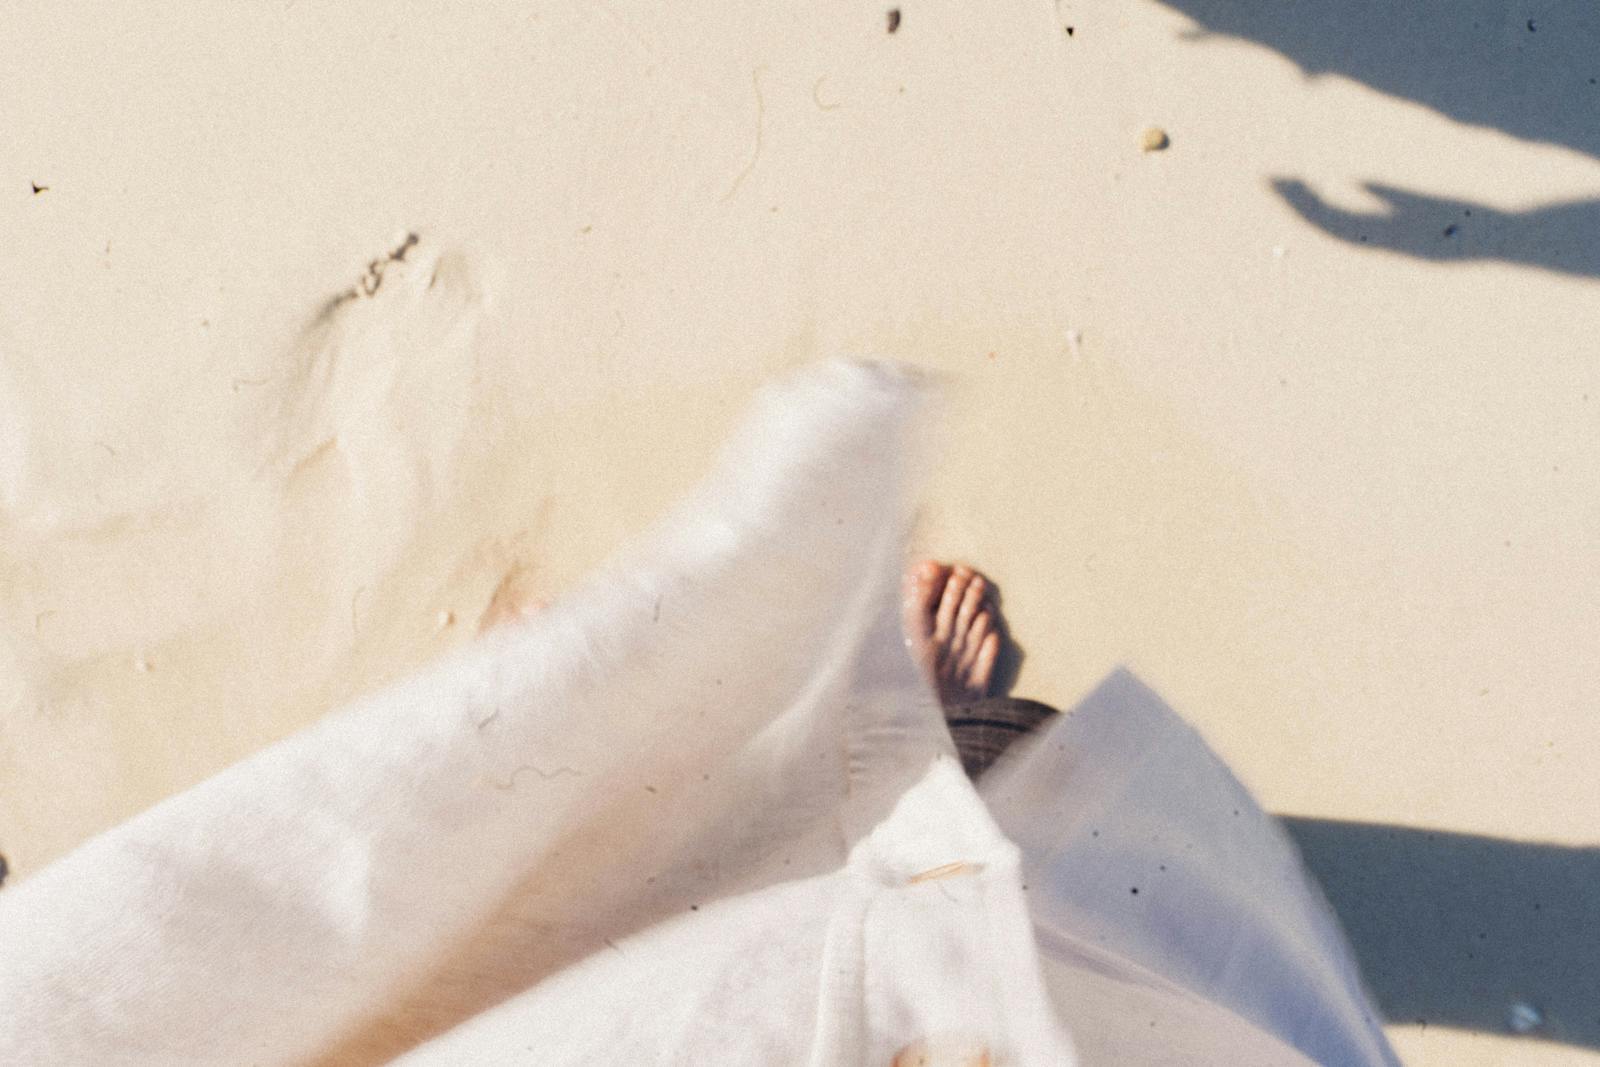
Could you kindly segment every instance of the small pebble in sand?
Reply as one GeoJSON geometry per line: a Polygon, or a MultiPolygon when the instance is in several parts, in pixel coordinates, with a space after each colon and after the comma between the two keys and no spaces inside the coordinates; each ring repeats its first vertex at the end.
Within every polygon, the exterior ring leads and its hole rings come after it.
{"type": "Polygon", "coordinates": [[[1166,131],[1158,127],[1150,127],[1145,130],[1141,137],[1141,147],[1144,152],[1152,152],[1165,150],[1170,144],[1170,139],[1166,131]]]}
{"type": "Polygon", "coordinates": [[[437,628],[442,630],[451,626],[455,621],[454,613],[448,610],[444,610],[439,613],[436,620],[437,628]]]}
{"type": "Polygon", "coordinates": [[[151,669],[151,665],[147,659],[143,656],[139,656],[134,659],[133,664],[134,669],[139,673],[149,673],[151,669]]]}
{"type": "Polygon", "coordinates": [[[1273,257],[1279,259],[1283,258],[1287,254],[1287,249],[1281,245],[1277,245],[1272,248],[1271,252],[1273,257]]]}
{"type": "Polygon", "coordinates": [[[1544,1020],[1541,1012],[1534,1006],[1525,1002],[1515,1002],[1509,1007],[1507,1020],[1509,1028],[1515,1033],[1524,1034],[1531,1032],[1542,1026],[1544,1020]]]}
{"type": "Polygon", "coordinates": [[[1082,332],[1077,329],[1069,329],[1066,334],[1066,342],[1069,353],[1074,360],[1080,360],[1082,356],[1082,332]]]}

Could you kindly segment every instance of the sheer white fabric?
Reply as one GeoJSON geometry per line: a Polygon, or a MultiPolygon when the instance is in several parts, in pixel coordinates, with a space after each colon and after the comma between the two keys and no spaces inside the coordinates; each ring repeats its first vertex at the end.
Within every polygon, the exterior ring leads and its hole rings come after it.
{"type": "Polygon", "coordinates": [[[1189,731],[1122,676],[993,777],[982,799],[958,769],[937,707],[904,650],[896,608],[923,387],[903,371],[840,363],[811,371],[766,395],[710,480],[648,539],[557,605],[321,722],[102,836],[0,897],[0,1061],[29,1065],[574,1064],[1393,1064],[1339,935],[1281,835],[1189,731]]]}

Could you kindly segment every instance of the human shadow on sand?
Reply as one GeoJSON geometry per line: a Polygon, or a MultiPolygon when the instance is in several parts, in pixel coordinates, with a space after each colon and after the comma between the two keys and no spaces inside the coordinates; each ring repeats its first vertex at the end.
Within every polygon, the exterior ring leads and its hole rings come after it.
{"type": "Polygon", "coordinates": [[[1539,1023],[1526,1037],[1600,1049],[1600,848],[1563,846],[1388,825],[1292,817],[1282,819],[1314,877],[1320,882],[1352,941],[1371,992],[1388,1020],[1509,1033],[1513,1005],[1526,1004],[1539,1014],[1523,1016],[1524,1024],[1539,1023]]]}
{"type": "MultiPolygon", "coordinates": [[[[1219,36],[1253,41],[1281,53],[1309,76],[1331,73],[1359,81],[1380,92],[1417,103],[1461,123],[1502,132],[1525,141],[1559,146],[1600,159],[1600,5],[1557,0],[1413,0],[1158,0],[1192,19],[1199,28],[1191,40],[1219,36]]],[[[1281,178],[1274,187],[1307,220],[1345,241],[1435,260],[1503,260],[1575,275],[1600,276],[1600,199],[1573,200],[1520,211],[1497,211],[1483,205],[1381,186],[1369,187],[1388,207],[1371,213],[1345,211],[1331,206],[1301,182],[1281,178]]]]}
{"type": "Polygon", "coordinates": [[[1388,210],[1368,213],[1343,210],[1328,203],[1301,181],[1279,179],[1272,182],[1274,190],[1308,222],[1349,243],[1379,247],[1420,258],[1444,262],[1491,260],[1519,263],[1571,275],[1600,277],[1600,200],[1569,201],[1518,212],[1503,212],[1482,204],[1418,194],[1371,182],[1365,189],[1386,203],[1388,210]]]}

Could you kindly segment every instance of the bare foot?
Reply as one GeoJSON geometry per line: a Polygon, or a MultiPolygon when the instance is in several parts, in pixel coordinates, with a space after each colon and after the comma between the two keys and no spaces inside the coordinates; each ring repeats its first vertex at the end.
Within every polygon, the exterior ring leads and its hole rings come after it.
{"type": "Polygon", "coordinates": [[[994,695],[996,663],[1003,645],[1002,625],[992,583],[982,574],[963,564],[951,565],[928,559],[912,568],[906,575],[903,600],[903,623],[908,647],[947,709],[994,695]]]}
{"type": "Polygon", "coordinates": [[[1007,640],[994,586],[984,575],[963,564],[950,565],[930,560],[917,565],[905,574],[903,624],[908,648],[938,694],[955,748],[968,775],[976,781],[1016,743],[1059,714],[1041,702],[1006,697],[996,666],[1007,640]]]}

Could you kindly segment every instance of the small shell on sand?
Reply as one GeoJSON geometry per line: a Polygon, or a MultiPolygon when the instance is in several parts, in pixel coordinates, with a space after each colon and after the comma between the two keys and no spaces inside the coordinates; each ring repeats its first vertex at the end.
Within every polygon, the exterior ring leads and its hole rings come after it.
{"type": "Polygon", "coordinates": [[[1141,147],[1144,152],[1152,152],[1164,150],[1170,146],[1170,140],[1166,131],[1158,127],[1150,127],[1145,130],[1141,137],[1141,147]]]}
{"type": "Polygon", "coordinates": [[[140,673],[147,673],[151,670],[151,666],[148,660],[143,656],[139,656],[134,659],[133,664],[134,670],[140,673]]]}
{"type": "Polygon", "coordinates": [[[455,617],[453,611],[445,610],[439,612],[436,618],[436,622],[437,628],[442,630],[451,626],[455,621],[455,617]]]}

